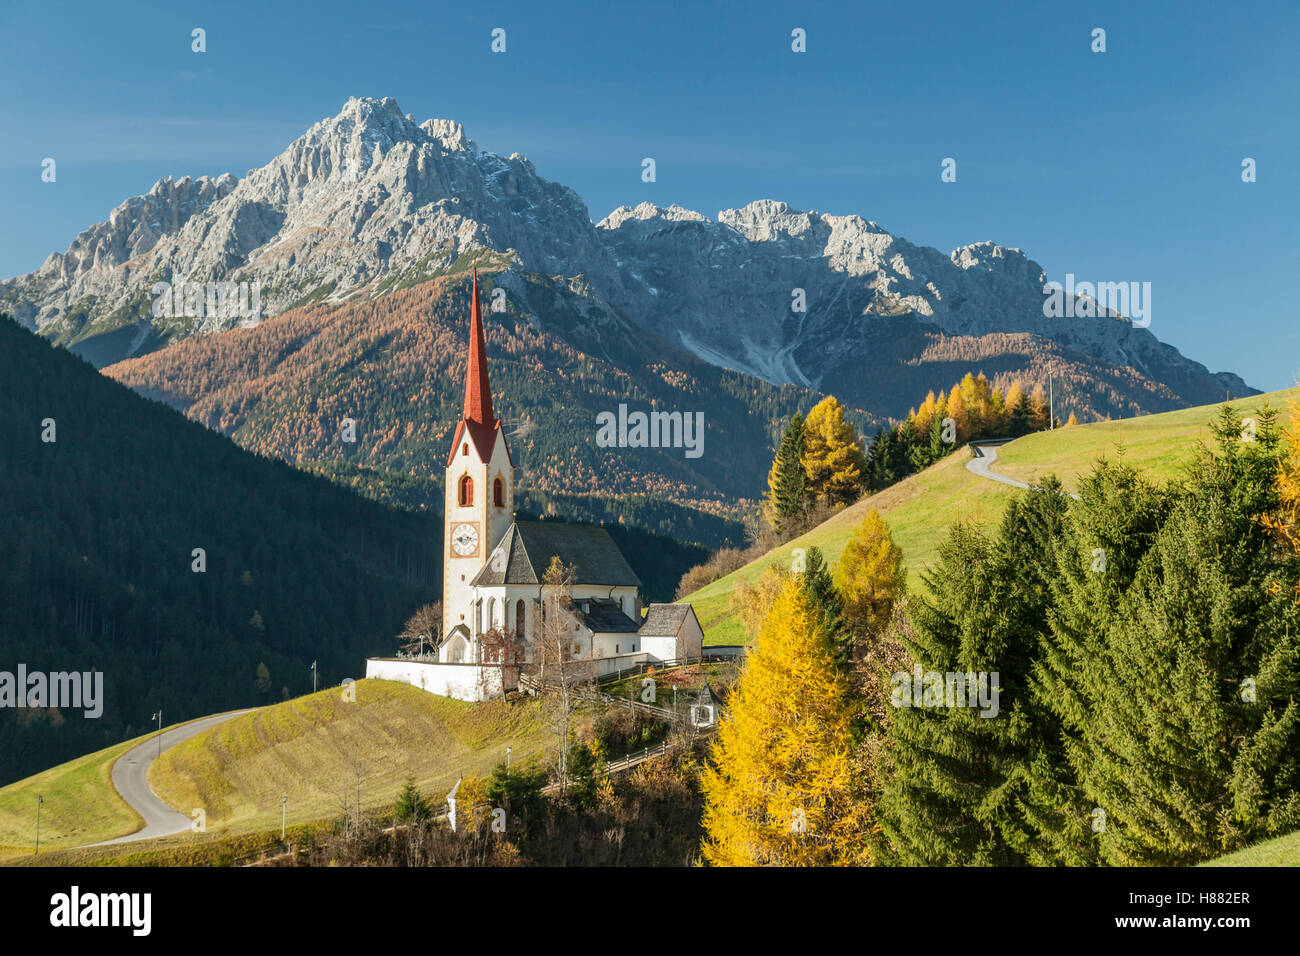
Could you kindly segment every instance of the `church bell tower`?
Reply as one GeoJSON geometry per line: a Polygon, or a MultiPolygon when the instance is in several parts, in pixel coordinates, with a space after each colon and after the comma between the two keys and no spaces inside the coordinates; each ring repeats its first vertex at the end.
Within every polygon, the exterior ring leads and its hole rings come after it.
{"type": "Polygon", "coordinates": [[[472,287],[472,299],[463,414],[457,425],[445,472],[443,587],[443,637],[446,642],[457,630],[470,645],[490,624],[480,621],[471,583],[513,522],[514,469],[501,422],[494,414],[486,358],[485,338],[475,269],[472,287]]]}

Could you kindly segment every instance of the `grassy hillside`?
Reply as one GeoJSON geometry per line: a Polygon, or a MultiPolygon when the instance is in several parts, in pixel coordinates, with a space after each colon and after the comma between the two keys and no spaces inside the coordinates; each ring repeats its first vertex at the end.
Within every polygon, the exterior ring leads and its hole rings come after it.
{"type": "Polygon", "coordinates": [[[439,529],[427,515],[386,508],[320,478],[249,453],[219,435],[99,374],[89,364],[0,318],[0,605],[0,645],[6,670],[24,662],[31,671],[100,671],[103,675],[103,716],[88,719],[77,709],[0,708],[0,784],[147,731],[153,710],[178,720],[281,699],[311,688],[313,659],[329,683],[354,674],[364,657],[389,650],[406,617],[435,595],[440,570],[439,529]],[[257,681],[259,664],[265,664],[270,677],[257,681]]]}
{"type": "MultiPolygon", "coordinates": [[[[1000,449],[994,470],[1010,477],[1029,482],[1044,474],[1057,473],[1070,491],[1075,489],[1075,475],[1087,470],[1093,461],[1102,456],[1115,457],[1117,444],[1123,446],[1125,460],[1142,468],[1156,479],[1175,479],[1190,457],[1192,448],[1209,435],[1207,424],[1220,406],[1199,406],[1188,409],[1028,435],[1000,449]]],[[[1268,403],[1285,417],[1288,403],[1300,390],[1290,389],[1232,401],[1232,406],[1242,415],[1251,416],[1268,403]]]]}
{"type": "MultiPolygon", "coordinates": [[[[155,735],[151,732],[72,760],[0,788],[0,860],[33,853],[36,802],[39,794],[45,800],[41,809],[41,858],[48,851],[96,842],[128,834],[139,828],[143,821],[118,795],[111,781],[112,765],[122,754],[155,735]]],[[[179,723],[163,727],[164,731],[184,725],[179,723]]]]}
{"type": "MultiPolygon", "coordinates": [[[[731,595],[740,581],[754,582],[766,568],[779,563],[789,568],[795,548],[819,547],[832,564],[839,557],[853,529],[873,507],[881,513],[904,554],[911,587],[919,587],[919,573],[933,563],[936,546],[954,520],[996,523],[1006,502],[1018,489],[976,476],[966,469],[969,454],[962,449],[943,461],[845,509],[811,531],[685,598],[693,603],[709,644],[745,643],[749,640],[731,609],[731,595]]],[[[995,471],[1027,482],[1054,472],[1072,489],[1077,475],[1088,470],[1099,457],[1116,455],[1116,442],[1123,442],[1125,460],[1159,479],[1175,478],[1209,433],[1208,425],[1219,406],[1198,407],[1119,421],[1088,424],[1029,435],[999,448],[995,471]]],[[[1282,412],[1296,390],[1285,390],[1232,402],[1242,414],[1252,414],[1267,403],[1282,412]]]]}
{"type": "Polygon", "coordinates": [[[439,800],[463,773],[486,774],[505,757],[505,747],[513,747],[512,762],[519,764],[541,755],[550,742],[535,702],[471,704],[433,695],[408,685],[385,681],[358,681],[355,703],[345,702],[338,687],[278,704],[231,720],[168,751],[150,768],[149,785],[174,808],[205,808],[209,832],[243,832],[280,826],[281,796],[288,795],[288,822],[299,823],[340,815],[345,804],[355,805],[359,772],[362,807],[389,805],[406,778],[412,776],[425,794],[439,800]]]}
{"type": "Polygon", "coordinates": [[[1014,488],[977,478],[964,468],[969,456],[960,451],[920,473],[848,507],[814,529],[685,598],[694,605],[709,644],[746,643],[749,639],[731,611],[731,594],[740,581],[756,581],[767,567],[779,564],[790,568],[796,548],[819,547],[830,562],[837,561],[853,529],[873,507],[886,518],[892,533],[902,549],[911,575],[928,563],[948,523],[960,519],[983,521],[997,515],[1014,488]]]}
{"type": "Polygon", "coordinates": [[[37,795],[45,799],[41,811],[41,850],[72,847],[125,834],[137,829],[143,821],[117,794],[111,783],[111,767],[118,757],[145,738],[140,737],[64,763],[0,789],[0,860],[33,853],[37,795]]]}
{"type": "Polygon", "coordinates": [[[1300,830],[1290,834],[1257,844],[1201,864],[1201,866],[1216,867],[1300,866],[1300,830]]]}

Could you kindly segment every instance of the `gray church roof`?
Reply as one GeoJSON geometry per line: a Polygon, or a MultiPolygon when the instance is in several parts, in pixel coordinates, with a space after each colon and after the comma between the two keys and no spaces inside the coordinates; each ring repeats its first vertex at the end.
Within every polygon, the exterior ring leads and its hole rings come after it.
{"type": "Polygon", "coordinates": [[[559,522],[517,521],[512,524],[498,547],[505,560],[490,558],[470,583],[476,586],[510,584],[541,584],[553,556],[576,568],[574,584],[605,586],[640,586],[641,582],[605,529],[597,526],[559,522]]]}
{"type": "Polygon", "coordinates": [[[575,612],[589,630],[595,633],[637,633],[639,625],[628,616],[617,601],[601,599],[583,599],[575,601],[575,612]]]}
{"type": "Polygon", "coordinates": [[[640,628],[641,636],[651,636],[674,637],[679,633],[688,614],[694,613],[692,606],[686,602],[678,604],[649,604],[646,617],[640,628]]]}

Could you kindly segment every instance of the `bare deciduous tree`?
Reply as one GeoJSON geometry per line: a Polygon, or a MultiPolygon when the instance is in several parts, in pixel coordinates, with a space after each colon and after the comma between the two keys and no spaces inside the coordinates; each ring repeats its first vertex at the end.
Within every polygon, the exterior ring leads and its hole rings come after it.
{"type": "Polygon", "coordinates": [[[578,621],[573,610],[572,588],[577,570],[554,557],[544,576],[540,604],[540,618],[530,645],[530,658],[524,669],[541,695],[548,721],[556,736],[555,764],[557,780],[562,788],[567,786],[574,709],[578,700],[589,693],[595,678],[595,666],[588,647],[584,658],[579,641],[578,621]]]}
{"type": "MultiPolygon", "coordinates": [[[[480,663],[490,665],[499,665],[501,669],[501,687],[503,691],[515,688],[518,684],[520,671],[526,656],[525,643],[514,629],[504,626],[496,626],[481,635],[479,641],[480,663]]],[[[480,666],[478,680],[480,694],[485,695],[492,689],[487,686],[487,671],[480,666]]]]}
{"type": "Polygon", "coordinates": [[[436,650],[441,637],[442,615],[442,601],[436,601],[419,607],[408,620],[399,636],[402,651],[411,654],[424,653],[436,650]]]}

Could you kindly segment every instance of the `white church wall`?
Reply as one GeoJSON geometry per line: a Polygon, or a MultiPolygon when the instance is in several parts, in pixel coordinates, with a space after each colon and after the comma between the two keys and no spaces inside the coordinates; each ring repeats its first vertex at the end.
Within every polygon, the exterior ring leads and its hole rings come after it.
{"type": "Polygon", "coordinates": [[[623,654],[615,656],[599,657],[594,660],[594,668],[598,679],[642,664],[653,663],[644,652],[638,652],[631,654],[623,654]]]}
{"type": "Polygon", "coordinates": [[[595,656],[599,659],[635,653],[641,650],[641,641],[637,633],[633,632],[625,633],[599,633],[592,636],[595,656]]]}
{"type": "Polygon", "coordinates": [[[387,658],[372,658],[367,660],[366,677],[406,683],[432,693],[460,700],[477,702],[502,696],[503,668],[491,665],[436,663],[387,658]]]}

